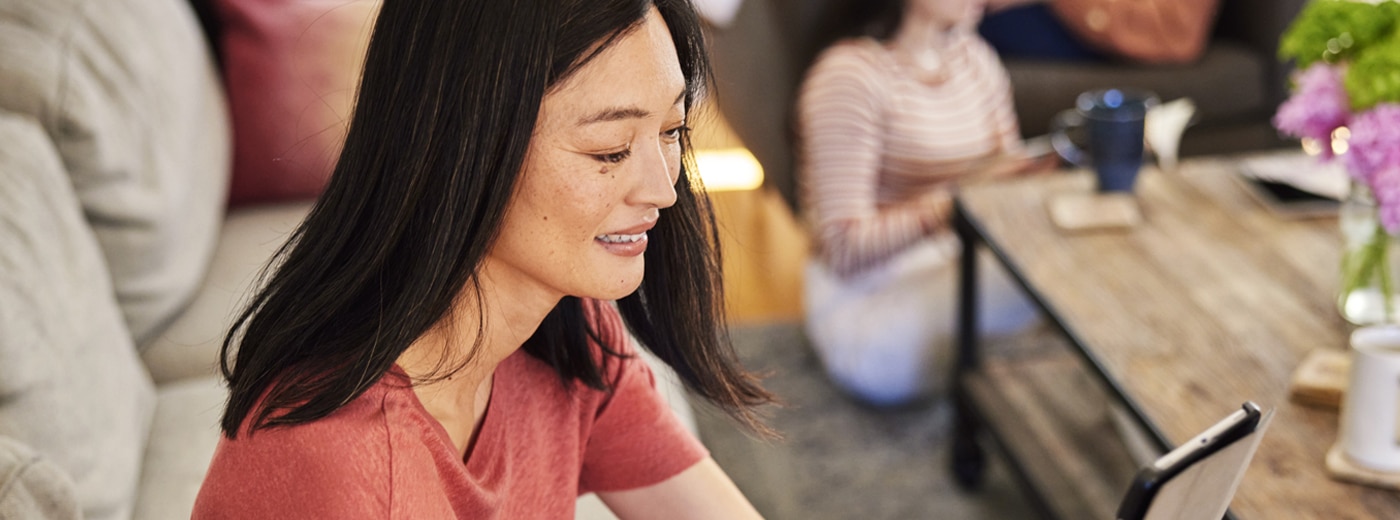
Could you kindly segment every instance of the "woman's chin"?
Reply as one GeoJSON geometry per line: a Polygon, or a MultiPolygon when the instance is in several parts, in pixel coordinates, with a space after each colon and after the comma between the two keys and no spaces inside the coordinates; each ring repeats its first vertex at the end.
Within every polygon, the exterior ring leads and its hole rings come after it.
{"type": "Polygon", "coordinates": [[[641,272],[633,274],[629,273],[612,278],[615,282],[598,288],[595,295],[589,296],[593,298],[605,300],[617,300],[632,294],[640,287],[642,279],[641,272]]]}
{"type": "Polygon", "coordinates": [[[640,280],[635,283],[631,283],[621,284],[617,286],[608,288],[592,298],[603,300],[619,300],[634,293],[640,286],[640,280]]]}

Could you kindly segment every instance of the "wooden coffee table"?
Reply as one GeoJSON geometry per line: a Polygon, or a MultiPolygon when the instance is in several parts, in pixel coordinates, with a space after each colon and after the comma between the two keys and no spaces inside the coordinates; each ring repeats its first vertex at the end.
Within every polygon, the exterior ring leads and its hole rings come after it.
{"type": "Polygon", "coordinates": [[[1341,242],[1335,218],[1285,221],[1267,212],[1232,177],[1236,159],[1218,158],[1186,161],[1175,173],[1145,168],[1135,190],[1144,220],[1130,229],[1084,233],[1063,232],[1048,219],[1047,201],[1062,194],[1087,193],[1094,185],[1089,172],[1051,174],[965,188],[957,199],[956,229],[964,243],[960,353],[954,394],[959,412],[954,440],[953,472],[962,484],[972,486],[981,478],[981,440],[994,439],[1051,516],[1070,519],[1111,517],[1137,463],[1188,439],[1249,399],[1278,412],[1231,506],[1233,516],[1244,519],[1327,518],[1400,518],[1400,493],[1336,482],[1325,475],[1324,456],[1337,437],[1338,413],[1288,402],[1289,377],[1312,349],[1344,349],[1349,327],[1334,310],[1341,242]],[[1043,311],[1052,330],[1069,346],[1060,354],[1002,352],[975,334],[977,288],[974,255],[983,247],[991,251],[1043,311]],[[1123,442],[1123,432],[1138,431],[1141,443],[1123,442]]]}

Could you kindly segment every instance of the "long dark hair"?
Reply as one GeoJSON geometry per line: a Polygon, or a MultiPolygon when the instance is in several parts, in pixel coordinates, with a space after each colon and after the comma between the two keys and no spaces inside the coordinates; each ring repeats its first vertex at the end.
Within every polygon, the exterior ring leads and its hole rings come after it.
{"type": "MultiPolygon", "coordinates": [[[[267,282],[235,321],[221,349],[221,370],[232,392],[220,427],[232,439],[252,413],[249,430],[316,421],[348,403],[385,375],[408,346],[448,314],[462,289],[475,290],[475,273],[498,233],[519,176],[544,95],[621,36],[638,27],[655,4],[672,34],[687,85],[685,105],[689,113],[710,79],[698,18],[687,0],[548,0],[486,1],[398,0],[384,3],[370,40],[357,106],[333,177],[311,213],[269,264],[267,282]]],[[[716,230],[707,199],[699,190],[687,137],[681,136],[685,159],[674,206],[665,209],[651,232],[641,288],[617,303],[625,322],[641,343],[674,369],[688,387],[751,426],[763,429],[750,408],[772,398],[739,366],[725,331],[716,230]]],[[[583,300],[567,296],[550,312],[523,348],[556,369],[562,380],[606,390],[602,367],[591,354],[587,341],[600,335],[587,324],[583,300]]],[[[603,362],[620,354],[606,350],[603,362]]]]}

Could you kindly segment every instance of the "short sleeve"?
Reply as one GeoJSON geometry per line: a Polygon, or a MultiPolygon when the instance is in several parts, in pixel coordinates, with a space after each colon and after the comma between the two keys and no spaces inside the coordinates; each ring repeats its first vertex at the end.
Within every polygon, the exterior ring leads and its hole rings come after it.
{"type": "MultiPolygon", "coordinates": [[[[389,518],[390,490],[389,456],[382,415],[342,413],[321,420],[295,426],[264,429],[250,435],[245,428],[235,441],[222,437],[196,502],[191,519],[206,520],[270,518],[323,518],[354,519],[389,518]]],[[[357,399],[344,409],[355,409],[376,405],[367,399],[357,399]]]]}
{"type": "Polygon", "coordinates": [[[709,455],[706,449],[682,424],[656,388],[656,379],[650,368],[630,345],[630,336],[624,333],[618,312],[610,306],[602,305],[596,315],[602,338],[615,338],[623,344],[612,346],[615,350],[633,355],[614,361],[608,371],[612,391],[600,404],[584,447],[584,455],[580,478],[580,493],[634,489],[659,483],[689,468],[709,455]]]}

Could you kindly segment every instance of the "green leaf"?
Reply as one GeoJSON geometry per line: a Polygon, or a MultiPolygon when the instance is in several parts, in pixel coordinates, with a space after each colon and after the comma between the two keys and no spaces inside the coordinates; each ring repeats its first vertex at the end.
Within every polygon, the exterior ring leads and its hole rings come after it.
{"type": "Polygon", "coordinates": [[[1357,54],[1349,65],[1344,78],[1344,85],[1351,103],[1353,111],[1363,111],[1383,102],[1400,102],[1400,33],[1393,33],[1385,39],[1357,54]]]}
{"type": "Polygon", "coordinates": [[[1298,68],[1304,68],[1318,61],[1333,63],[1350,59],[1359,52],[1389,37],[1394,31],[1400,18],[1400,4],[1393,0],[1387,0],[1376,4],[1346,0],[1314,0],[1306,6],[1281,37],[1279,52],[1280,58],[1296,60],[1298,68]]]}

